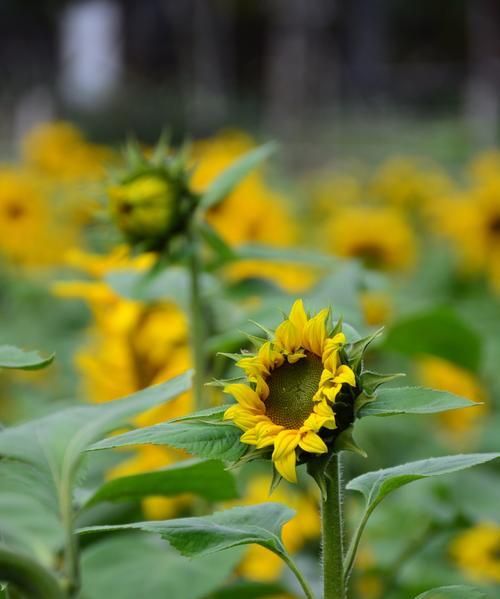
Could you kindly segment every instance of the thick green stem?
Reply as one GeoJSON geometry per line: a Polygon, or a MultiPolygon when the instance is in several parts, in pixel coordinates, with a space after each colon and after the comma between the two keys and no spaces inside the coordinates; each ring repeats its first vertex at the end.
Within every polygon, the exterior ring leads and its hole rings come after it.
{"type": "Polygon", "coordinates": [[[14,551],[0,543],[0,580],[7,582],[18,588],[28,596],[34,599],[64,599],[64,595],[58,582],[54,576],[41,565],[28,556],[14,551]]]}
{"type": "Polygon", "coordinates": [[[193,390],[195,402],[195,409],[200,411],[204,406],[205,356],[204,346],[205,344],[205,327],[201,297],[201,277],[202,271],[199,254],[200,250],[198,237],[194,222],[191,228],[191,238],[189,262],[191,292],[190,296],[191,318],[191,339],[194,370],[193,390]]]}
{"type": "Polygon", "coordinates": [[[344,554],[342,497],[342,486],[339,454],[333,454],[325,473],[325,491],[322,495],[321,502],[323,571],[324,599],[346,599],[346,593],[343,564],[344,554]]]}

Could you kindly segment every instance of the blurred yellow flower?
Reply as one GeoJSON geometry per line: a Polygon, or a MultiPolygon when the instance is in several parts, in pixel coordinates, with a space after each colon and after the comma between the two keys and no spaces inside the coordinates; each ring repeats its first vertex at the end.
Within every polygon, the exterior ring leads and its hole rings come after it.
{"type": "MultiPolygon", "coordinates": [[[[70,252],[69,261],[73,266],[78,266],[97,280],[79,282],[59,283],[54,290],[59,296],[81,298],[89,302],[94,321],[88,332],[88,344],[75,355],[75,362],[83,378],[85,396],[92,402],[107,402],[124,396],[146,387],[169,379],[185,371],[191,364],[186,315],[175,304],[168,302],[149,304],[125,299],[117,295],[102,278],[111,271],[121,268],[142,270],[151,264],[153,257],[146,254],[133,259],[128,256],[126,248],[120,247],[107,256],[88,255],[78,251],[70,252]]],[[[134,456],[121,463],[109,473],[110,477],[129,475],[165,466],[185,456],[182,452],[162,447],[148,447],[138,447],[134,456]]],[[[173,401],[149,410],[138,416],[135,422],[138,427],[147,426],[189,413],[193,407],[190,393],[185,393],[173,401]]],[[[186,503],[186,498],[174,498],[153,497],[143,500],[143,508],[147,518],[169,517],[186,503]]]]}
{"type": "Polygon", "coordinates": [[[422,164],[414,159],[403,157],[393,157],[382,163],[374,175],[368,190],[369,194],[375,199],[396,206],[407,208],[423,208],[428,204],[451,190],[452,184],[445,172],[433,165],[422,164]]]}
{"type": "Polygon", "coordinates": [[[389,294],[385,292],[376,290],[367,290],[360,293],[360,301],[363,314],[366,323],[371,326],[378,326],[387,322],[391,314],[392,308],[391,298],[389,294]]]}
{"type": "Polygon", "coordinates": [[[461,569],[468,578],[479,583],[500,583],[500,527],[497,523],[480,523],[458,535],[453,541],[450,548],[450,553],[457,566],[461,569]]]}
{"type": "Polygon", "coordinates": [[[76,229],[64,217],[64,213],[51,204],[47,192],[41,181],[28,171],[3,166],[0,170],[0,253],[13,262],[29,266],[53,265],[61,262],[61,255],[68,246],[74,243],[77,235],[76,229]]]}
{"type": "MultiPolygon", "coordinates": [[[[317,499],[311,492],[297,489],[291,490],[278,487],[269,498],[270,481],[268,477],[259,475],[251,479],[247,486],[244,497],[240,501],[231,502],[230,506],[256,504],[271,500],[282,503],[295,510],[296,514],[283,528],[283,539],[285,546],[290,553],[294,553],[300,550],[306,543],[314,541],[320,537],[320,522],[317,499]]],[[[257,581],[269,581],[276,580],[280,575],[285,565],[280,558],[266,549],[257,545],[251,545],[239,567],[240,574],[246,578],[257,581]]]]}
{"type": "MultiPolygon", "coordinates": [[[[418,360],[417,370],[420,381],[425,386],[450,392],[475,402],[484,402],[486,397],[485,393],[476,377],[470,372],[442,358],[427,356],[418,360]]],[[[438,416],[442,424],[452,433],[459,434],[469,431],[485,413],[486,407],[482,405],[477,407],[454,410],[442,413],[438,416]]]]}
{"type": "Polygon", "coordinates": [[[69,122],[45,122],[28,133],[23,141],[23,156],[26,163],[37,170],[42,174],[60,180],[101,180],[105,174],[105,167],[113,158],[113,154],[109,148],[87,142],[79,129],[69,122]]]}
{"type": "Polygon", "coordinates": [[[416,241],[412,229],[399,211],[388,207],[372,207],[361,206],[340,209],[334,214],[327,223],[324,235],[330,251],[339,256],[361,259],[366,266],[382,270],[397,271],[407,270],[414,263],[416,250],[416,241]]]}
{"type": "Polygon", "coordinates": [[[460,193],[444,198],[433,211],[434,225],[436,231],[449,239],[455,247],[461,260],[461,266],[464,271],[473,273],[484,272],[495,289],[500,292],[500,174],[486,179],[480,184],[460,193]]]}
{"type": "MultiPolygon", "coordinates": [[[[298,230],[286,207],[286,199],[270,187],[265,180],[261,170],[255,170],[247,176],[225,200],[209,211],[207,218],[209,222],[228,244],[235,247],[247,244],[265,245],[280,248],[292,247],[298,243],[298,230]]],[[[245,134],[240,132],[231,131],[222,133],[211,139],[195,143],[193,150],[193,159],[195,168],[191,181],[192,188],[197,192],[203,192],[217,176],[243,153],[252,148],[255,142],[245,134]]],[[[226,272],[230,278],[236,280],[249,277],[263,277],[268,278],[290,291],[299,291],[308,287],[315,281],[316,273],[309,268],[286,264],[269,263],[257,260],[246,260],[230,266],[226,272]]]]}

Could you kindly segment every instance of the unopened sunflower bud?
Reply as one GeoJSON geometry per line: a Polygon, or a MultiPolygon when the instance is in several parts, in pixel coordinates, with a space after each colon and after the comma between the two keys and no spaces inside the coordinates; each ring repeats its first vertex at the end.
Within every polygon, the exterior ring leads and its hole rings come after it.
{"type": "Polygon", "coordinates": [[[157,176],[146,174],[126,183],[108,188],[108,193],[110,200],[110,207],[113,218],[119,228],[131,242],[136,242],[160,238],[168,234],[175,227],[176,213],[175,206],[176,202],[175,191],[170,183],[157,176]]]}
{"type": "Polygon", "coordinates": [[[117,226],[132,245],[143,244],[149,249],[162,249],[173,236],[184,231],[193,212],[196,202],[196,196],[189,190],[187,182],[189,175],[181,156],[170,156],[167,151],[161,153],[157,150],[151,160],[143,156],[137,147],[133,146],[128,150],[131,154],[129,168],[119,176],[115,184],[108,188],[111,215],[117,226]]]}

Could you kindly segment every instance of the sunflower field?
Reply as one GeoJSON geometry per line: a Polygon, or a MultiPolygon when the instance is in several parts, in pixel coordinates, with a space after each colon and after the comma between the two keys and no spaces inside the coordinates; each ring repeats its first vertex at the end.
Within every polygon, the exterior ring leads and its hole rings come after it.
{"type": "Polygon", "coordinates": [[[139,599],[325,598],[330,599],[496,598],[500,596],[500,381],[500,150],[480,152],[452,168],[399,152],[379,161],[324,162],[315,168],[291,169],[282,163],[283,147],[234,128],[173,145],[165,133],[154,146],[125,137],[120,145],[97,145],[69,121],[48,121],[31,128],[0,168],[0,483],[0,598],[5,599],[139,599]]]}

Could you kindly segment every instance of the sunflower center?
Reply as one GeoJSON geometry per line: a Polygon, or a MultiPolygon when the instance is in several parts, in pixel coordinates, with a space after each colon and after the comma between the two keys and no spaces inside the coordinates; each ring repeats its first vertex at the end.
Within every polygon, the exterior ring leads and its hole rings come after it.
{"type": "Polygon", "coordinates": [[[374,268],[381,267],[384,263],[384,252],[382,248],[376,244],[367,242],[368,243],[361,243],[352,249],[351,256],[361,259],[365,266],[369,268],[374,268]]]}
{"type": "Polygon", "coordinates": [[[305,357],[293,364],[287,362],[272,372],[267,382],[269,389],[269,395],[265,402],[266,414],[274,424],[283,426],[288,429],[299,429],[313,410],[313,397],[318,389],[323,367],[321,359],[313,354],[307,353],[305,357]]]}
{"type": "Polygon", "coordinates": [[[500,214],[498,214],[493,217],[488,224],[488,228],[491,235],[491,236],[496,237],[500,237],[500,214]]]}

